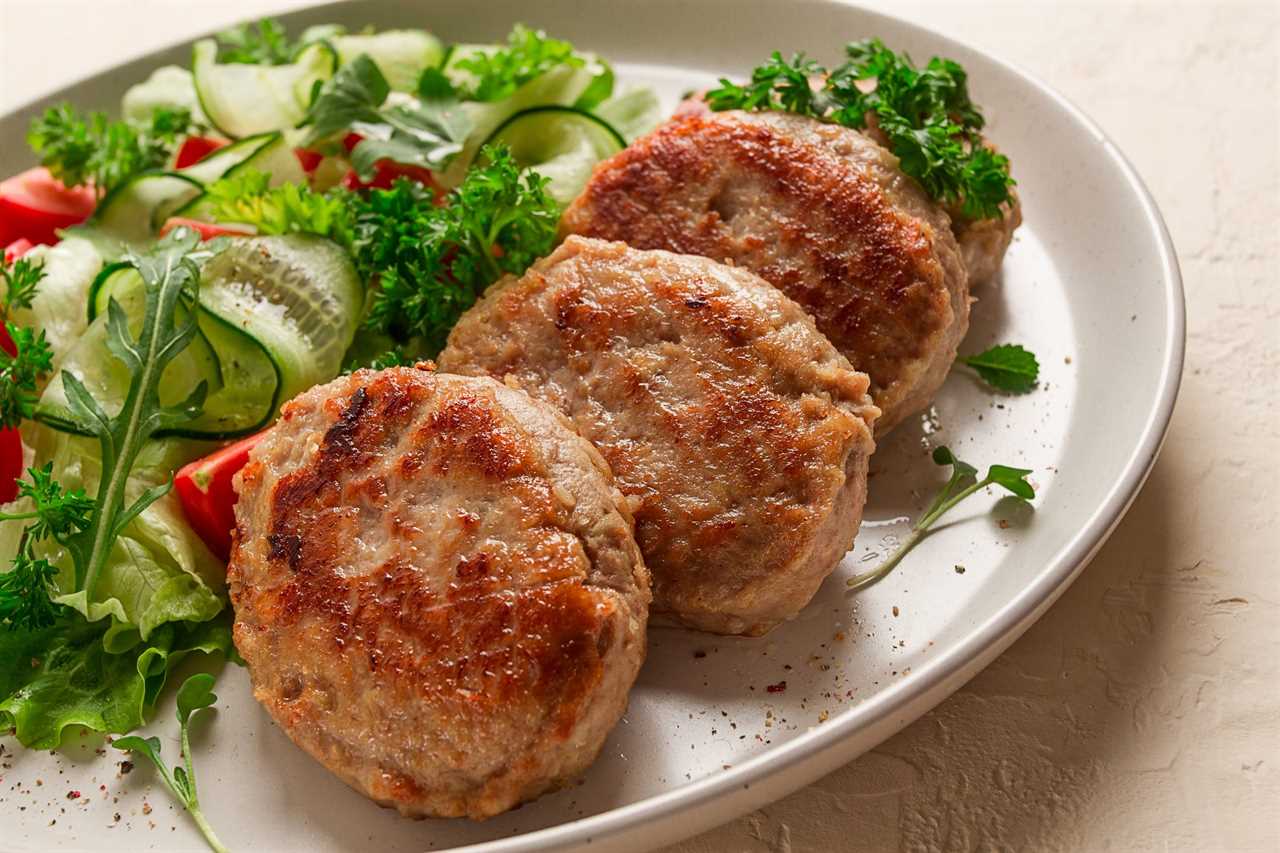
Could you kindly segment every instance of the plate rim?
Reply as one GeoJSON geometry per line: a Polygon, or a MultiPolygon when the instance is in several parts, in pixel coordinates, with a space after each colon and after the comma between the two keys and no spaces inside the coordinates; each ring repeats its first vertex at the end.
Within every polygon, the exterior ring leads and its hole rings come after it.
{"type": "MultiPolygon", "coordinates": [[[[1176,250],[1158,205],[1130,160],[1097,123],[1070,99],[1025,69],[966,40],[851,0],[807,0],[806,5],[844,6],[918,36],[948,42],[977,55],[1031,87],[1101,142],[1102,153],[1117,165],[1125,187],[1139,202],[1143,224],[1158,252],[1165,325],[1158,395],[1139,432],[1139,438],[1107,494],[1072,537],[1046,562],[1038,577],[961,640],[887,689],[835,715],[825,723],[719,773],[601,813],[510,837],[450,848],[457,853],[530,853],[623,842],[642,825],[662,818],[663,828],[649,826],[648,840],[669,844],[740,817],[761,802],[772,802],[812,782],[875,746],[849,747],[859,734],[877,724],[889,723],[875,743],[883,742],[945,700],[1018,639],[1060,596],[1081,573],[1123,519],[1149,475],[1165,442],[1180,388],[1186,345],[1185,293],[1176,250]],[[669,831],[674,819],[718,803],[716,814],[683,821],[675,832],[669,831]],[[789,771],[788,780],[762,795],[751,787],[789,771]],[[834,763],[824,753],[843,750],[834,763]]],[[[155,60],[213,33],[204,33],[137,54],[13,106],[0,117],[5,123],[53,102],[92,79],[117,73],[127,66],[155,60]]],[[[332,0],[290,9],[275,16],[281,19],[362,5],[361,0],[332,0]]]]}

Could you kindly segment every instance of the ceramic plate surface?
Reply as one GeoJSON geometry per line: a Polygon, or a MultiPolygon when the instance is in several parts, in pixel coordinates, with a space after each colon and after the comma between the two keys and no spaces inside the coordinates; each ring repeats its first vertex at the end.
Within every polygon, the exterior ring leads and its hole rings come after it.
{"type": "MultiPolygon", "coordinates": [[[[1042,386],[1025,397],[994,396],[957,369],[929,412],[895,429],[873,457],[866,520],[854,549],[799,618],[758,641],[723,638],[666,628],[651,630],[649,654],[625,715],[582,783],[485,823],[404,820],[352,792],[289,742],[251,697],[247,673],[231,666],[220,676],[218,714],[201,729],[196,746],[202,805],[231,850],[310,851],[344,850],[419,851],[478,844],[491,851],[641,850],[677,840],[774,800],[854,758],[928,710],[994,658],[1055,600],[1114,528],[1141,485],[1159,449],[1178,387],[1183,351],[1183,300],[1175,256],[1156,208],[1131,167],[1098,128],[1059,95],[993,57],[902,21],[837,3],[649,1],[644,3],[486,0],[441,0],[429,3],[335,4],[282,17],[292,33],[314,23],[427,27],[448,41],[498,41],[517,20],[540,27],[613,60],[623,83],[649,83],[672,107],[682,92],[712,83],[719,74],[743,75],[774,48],[835,60],[844,41],[874,35],[920,59],[948,55],[967,67],[973,96],[986,110],[990,136],[1011,158],[1026,216],[997,281],[976,290],[973,324],[961,352],[977,352],[996,342],[1021,342],[1039,354],[1042,386]],[[1039,494],[1032,512],[994,494],[967,503],[885,582],[857,595],[847,594],[845,579],[888,551],[943,478],[927,453],[944,442],[979,467],[996,462],[1031,468],[1039,494]]],[[[6,850],[203,850],[199,837],[143,767],[121,778],[114,751],[89,740],[55,754],[23,751],[6,738],[0,798],[6,850]]],[[[0,119],[0,175],[31,165],[23,137],[31,116],[50,102],[67,99],[85,107],[115,109],[124,90],[159,64],[190,61],[184,44],[122,65],[0,119]]],[[[176,728],[168,705],[149,727],[174,755],[176,728]]]]}

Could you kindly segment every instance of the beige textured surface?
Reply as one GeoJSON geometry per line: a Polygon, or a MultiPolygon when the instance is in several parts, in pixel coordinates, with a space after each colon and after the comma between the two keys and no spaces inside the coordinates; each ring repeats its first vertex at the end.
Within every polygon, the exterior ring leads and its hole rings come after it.
{"type": "MultiPolygon", "coordinates": [[[[1188,295],[1189,343],[1183,390],[1165,451],[1128,518],[1074,587],[1021,641],[952,699],[870,754],[794,796],[666,852],[885,850],[1278,850],[1280,837],[1280,489],[1280,175],[1280,14],[1275,3],[1240,5],[1118,2],[1061,6],[1042,1],[1022,4],[894,4],[894,11],[994,52],[1060,89],[1098,121],[1135,163],[1164,212],[1180,254],[1188,295]]],[[[0,110],[122,58],[236,19],[304,3],[234,0],[200,6],[172,0],[0,0],[0,110]],[[58,33],[55,50],[28,37],[40,29],[58,33]]]]}

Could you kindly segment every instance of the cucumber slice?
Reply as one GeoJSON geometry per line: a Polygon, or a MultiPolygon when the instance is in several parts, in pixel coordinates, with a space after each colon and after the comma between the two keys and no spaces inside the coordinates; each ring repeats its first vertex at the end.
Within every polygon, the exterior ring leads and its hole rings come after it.
{"type": "Polygon", "coordinates": [[[516,114],[533,107],[572,107],[592,84],[596,71],[589,67],[576,67],[560,65],[526,83],[508,98],[492,102],[464,102],[461,108],[467,111],[474,127],[467,144],[440,176],[440,182],[446,188],[453,188],[460,184],[483,143],[487,141],[499,127],[516,114]]]}
{"type": "Polygon", "coordinates": [[[339,246],[323,238],[301,234],[238,239],[204,266],[200,299],[204,308],[258,341],[270,354],[281,375],[280,401],[286,400],[316,384],[332,379],[340,370],[342,358],[354,338],[364,301],[363,287],[347,254],[339,246]]]}
{"type": "Polygon", "coordinates": [[[178,172],[150,172],[135,176],[109,193],[99,205],[92,222],[97,229],[129,245],[139,244],[150,239],[157,229],[157,212],[163,208],[174,209],[202,193],[201,181],[178,172]]]}
{"type": "Polygon", "coordinates": [[[188,109],[193,121],[202,125],[208,124],[208,120],[200,106],[195,90],[193,75],[189,70],[176,66],[164,66],[155,70],[147,80],[128,89],[122,99],[122,118],[137,123],[149,123],[155,110],[162,107],[188,109]]]}
{"type": "Polygon", "coordinates": [[[626,142],[618,131],[594,114],[576,108],[544,106],[527,109],[511,117],[492,133],[484,144],[502,143],[508,147],[517,163],[541,174],[548,179],[547,192],[562,206],[571,202],[584,188],[596,163],[622,150],[626,142]]]}
{"type": "Polygon", "coordinates": [[[637,87],[607,99],[594,108],[593,113],[607,122],[622,135],[628,144],[656,128],[662,121],[662,111],[656,95],[653,90],[647,87],[637,87]]]}
{"type": "MultiPolygon", "coordinates": [[[[270,176],[269,185],[274,187],[285,183],[306,184],[308,178],[285,134],[273,133],[245,139],[236,144],[249,143],[253,140],[267,140],[255,147],[247,157],[239,158],[204,183],[210,182],[214,179],[230,177],[246,169],[254,169],[270,176]]],[[[171,215],[199,219],[209,219],[208,212],[204,205],[205,194],[203,190],[195,196],[186,200],[180,205],[167,211],[161,223],[171,215]]],[[[197,168],[220,152],[214,152],[208,157],[184,171],[184,173],[197,168]]]]}
{"type": "Polygon", "coordinates": [[[326,41],[305,45],[290,64],[276,66],[252,65],[235,63],[221,64],[217,63],[217,43],[210,38],[197,42],[194,48],[193,71],[196,92],[202,108],[214,127],[232,139],[294,127],[303,119],[310,104],[314,84],[332,77],[337,65],[336,52],[326,41]]]}
{"type": "MultiPolygon", "coordinates": [[[[93,322],[63,359],[60,373],[48,384],[36,408],[36,419],[62,431],[76,432],[62,381],[62,371],[69,371],[80,380],[109,415],[117,414],[123,402],[131,378],[127,366],[107,353],[107,317],[104,313],[93,322]]],[[[210,399],[224,386],[218,355],[204,336],[196,335],[189,344],[166,368],[160,382],[161,403],[167,405],[181,402],[201,379],[209,383],[210,399]]],[[[133,277],[120,276],[111,293],[130,319],[130,331],[137,336],[144,311],[145,296],[141,278],[132,269],[133,277]]],[[[180,308],[175,322],[186,322],[186,310],[180,308]]]]}
{"type": "Polygon", "coordinates": [[[345,65],[364,53],[378,66],[393,91],[416,92],[419,78],[426,68],[437,66],[445,54],[439,39],[422,30],[390,30],[373,34],[342,35],[330,37],[330,41],[337,51],[340,65],[345,65]]]}
{"type": "MultiPolygon", "coordinates": [[[[244,162],[266,157],[281,145],[281,134],[269,133],[246,138],[214,151],[198,162],[182,170],[142,173],[113,190],[100,204],[92,222],[94,227],[129,245],[136,245],[152,238],[168,217],[201,195],[204,184],[223,175],[244,162]]],[[[294,159],[297,175],[301,175],[301,169],[294,159]]]]}

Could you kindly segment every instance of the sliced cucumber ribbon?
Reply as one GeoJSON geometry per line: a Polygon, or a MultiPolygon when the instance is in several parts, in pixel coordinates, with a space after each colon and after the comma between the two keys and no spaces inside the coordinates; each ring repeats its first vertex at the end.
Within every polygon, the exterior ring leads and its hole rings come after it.
{"type": "MultiPolygon", "coordinates": [[[[346,253],[334,243],[317,237],[295,235],[237,239],[204,263],[197,307],[199,333],[167,368],[160,382],[161,403],[182,400],[199,381],[207,381],[210,391],[201,417],[167,434],[186,437],[226,439],[250,433],[266,426],[284,400],[337,375],[343,353],[353,340],[364,297],[363,288],[346,253]]],[[[131,266],[120,262],[104,269],[92,286],[90,304],[98,309],[86,332],[64,357],[61,369],[72,371],[109,413],[119,411],[130,380],[126,369],[107,350],[107,301],[116,299],[132,322],[140,322],[144,304],[141,278],[131,266]]],[[[60,374],[48,385],[37,406],[36,418],[59,431],[75,432],[60,374]]]]}

